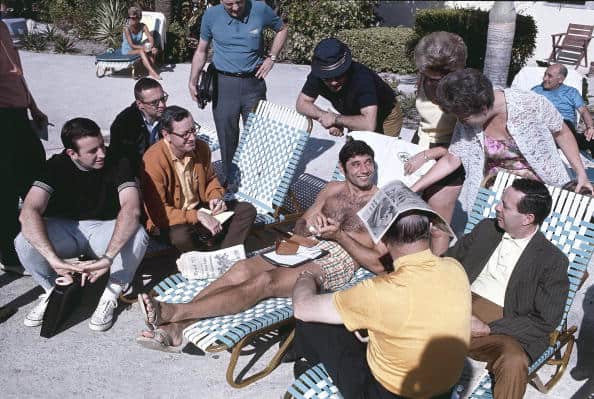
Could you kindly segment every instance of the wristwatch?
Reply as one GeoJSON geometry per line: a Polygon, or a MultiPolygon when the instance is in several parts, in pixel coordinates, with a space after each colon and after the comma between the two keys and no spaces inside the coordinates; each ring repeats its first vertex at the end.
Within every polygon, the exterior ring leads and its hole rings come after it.
{"type": "Polygon", "coordinates": [[[268,57],[272,60],[270,61],[276,62],[277,60],[277,56],[272,54],[269,54],[268,57]]]}

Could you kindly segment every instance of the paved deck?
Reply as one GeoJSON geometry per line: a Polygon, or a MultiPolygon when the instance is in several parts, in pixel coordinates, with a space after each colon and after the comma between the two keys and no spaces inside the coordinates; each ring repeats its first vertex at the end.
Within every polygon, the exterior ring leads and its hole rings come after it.
{"type": "MultiPolygon", "coordinates": [[[[18,312],[0,326],[0,397],[5,398],[67,398],[76,396],[91,397],[168,398],[184,397],[211,398],[280,398],[292,380],[292,365],[282,365],[264,380],[241,390],[228,387],[224,376],[230,353],[207,354],[191,349],[180,355],[167,354],[145,350],[135,344],[134,338],[143,327],[137,306],[120,307],[117,321],[109,331],[102,333],[91,332],[86,325],[98,297],[91,292],[85,296],[84,304],[70,320],[66,330],[51,339],[39,338],[39,329],[23,327],[22,320],[41,291],[30,278],[18,278],[0,272],[0,305],[10,304],[19,307],[18,312]]],[[[21,54],[28,83],[40,107],[55,125],[45,146],[48,154],[60,151],[59,130],[65,121],[73,117],[84,116],[94,119],[107,134],[112,120],[119,111],[132,102],[134,81],[127,76],[96,79],[93,57],[26,53],[21,54]]],[[[578,359],[584,366],[590,381],[575,381],[568,372],[555,389],[545,397],[530,387],[525,398],[586,398],[594,389],[594,283],[591,277],[576,298],[570,319],[571,324],[581,325],[578,351],[574,350],[570,370],[578,359]]],[[[314,128],[299,172],[306,172],[324,179],[329,179],[344,139],[330,137],[317,123],[314,128]]],[[[292,107],[310,67],[278,64],[267,79],[269,100],[292,107]]],[[[191,110],[196,120],[204,125],[214,127],[210,109],[198,110],[190,99],[187,88],[189,65],[183,64],[162,72],[164,89],[170,94],[169,105],[180,105],[191,110]]],[[[262,357],[255,367],[272,356],[270,349],[262,357]]],[[[255,350],[259,354],[267,344],[262,342],[255,350]]],[[[251,357],[245,356],[241,360],[245,366],[251,357]]],[[[166,266],[153,263],[154,270],[166,266]]]]}

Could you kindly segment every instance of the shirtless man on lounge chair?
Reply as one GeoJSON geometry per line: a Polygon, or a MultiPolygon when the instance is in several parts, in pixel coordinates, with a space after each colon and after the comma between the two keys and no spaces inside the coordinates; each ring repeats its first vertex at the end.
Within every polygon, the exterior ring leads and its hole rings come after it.
{"type": "MultiPolygon", "coordinates": [[[[146,348],[168,351],[180,351],[183,338],[182,329],[198,319],[238,313],[269,297],[290,297],[298,276],[305,271],[312,273],[325,289],[336,290],[350,280],[359,266],[347,252],[335,242],[321,240],[318,246],[330,252],[327,256],[293,268],[276,267],[259,256],[237,262],[223,275],[198,294],[191,302],[183,304],[171,304],[159,302],[145,294],[139,294],[139,304],[149,330],[143,331],[137,342],[146,348]]],[[[345,182],[330,182],[320,193],[315,202],[296,223],[294,233],[302,235],[323,235],[327,229],[335,229],[336,224],[354,240],[370,249],[375,248],[372,240],[356,213],[370,200],[377,190],[374,181],[375,171],[373,151],[365,142],[354,140],[346,143],[340,151],[339,158],[340,164],[346,178],[345,182]]],[[[385,270],[376,262],[371,272],[381,273],[385,270]]]]}

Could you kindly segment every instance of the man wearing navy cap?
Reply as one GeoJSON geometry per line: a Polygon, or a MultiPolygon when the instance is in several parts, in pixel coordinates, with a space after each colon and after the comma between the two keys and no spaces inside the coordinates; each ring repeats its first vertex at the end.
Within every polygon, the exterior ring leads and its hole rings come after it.
{"type": "Polygon", "coordinates": [[[364,65],[357,62],[353,62],[350,49],[335,37],[321,40],[315,48],[311,64],[311,71],[298,97],[296,107],[298,112],[304,115],[316,120],[334,136],[342,136],[344,127],[351,131],[357,130],[372,131],[391,136],[399,136],[402,125],[403,116],[393,90],[379,75],[364,65]],[[325,111],[314,104],[315,100],[320,95],[330,101],[339,114],[329,111],[325,111]]]}
{"type": "Polygon", "coordinates": [[[195,102],[197,97],[196,83],[206,61],[209,44],[213,43],[213,61],[216,71],[216,95],[213,101],[213,114],[221,150],[221,156],[224,175],[221,180],[224,187],[234,183],[234,172],[232,168],[232,159],[238,145],[239,133],[239,115],[245,124],[249,113],[253,110],[260,100],[266,99],[266,85],[264,79],[272,68],[287,38],[287,26],[264,2],[249,0],[221,0],[221,4],[207,9],[202,17],[199,43],[193,58],[189,86],[190,93],[195,102]],[[265,55],[263,47],[263,32],[268,26],[276,32],[269,54],[265,55]]]}

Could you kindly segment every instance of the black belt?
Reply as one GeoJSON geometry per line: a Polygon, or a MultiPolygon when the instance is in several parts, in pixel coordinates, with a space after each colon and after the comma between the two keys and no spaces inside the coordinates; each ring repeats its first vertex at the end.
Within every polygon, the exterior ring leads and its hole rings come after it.
{"type": "Polygon", "coordinates": [[[218,73],[226,76],[244,78],[252,78],[256,77],[257,68],[256,70],[249,72],[235,73],[218,70],[217,71],[218,73]]]}

